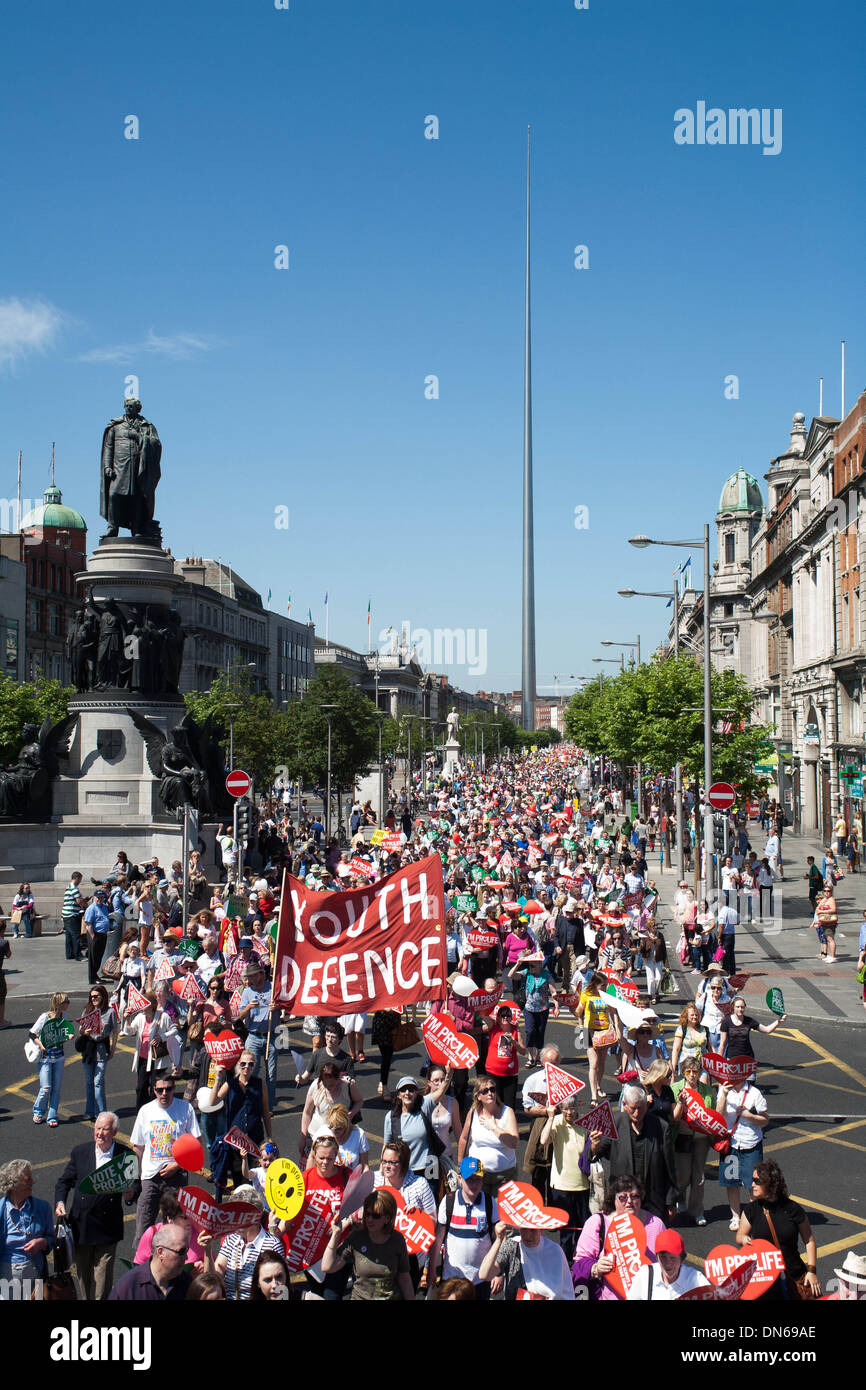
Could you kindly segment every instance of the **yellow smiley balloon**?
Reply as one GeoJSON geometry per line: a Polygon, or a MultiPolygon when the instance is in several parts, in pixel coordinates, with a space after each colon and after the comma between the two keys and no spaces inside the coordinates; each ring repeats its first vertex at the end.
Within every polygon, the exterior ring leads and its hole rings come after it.
{"type": "Polygon", "coordinates": [[[293,1219],[299,1212],[303,1203],[305,1192],[305,1185],[302,1171],[294,1162],[287,1158],[274,1159],[267,1169],[265,1188],[266,1199],[269,1207],[280,1219],[288,1221],[293,1219]]]}

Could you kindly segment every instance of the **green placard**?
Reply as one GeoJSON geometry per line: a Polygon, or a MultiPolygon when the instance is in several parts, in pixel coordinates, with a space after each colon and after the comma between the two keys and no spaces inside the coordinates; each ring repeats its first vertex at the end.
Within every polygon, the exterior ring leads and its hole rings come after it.
{"type": "Polygon", "coordinates": [[[765,1001],[769,1009],[777,1015],[783,1015],[785,1012],[785,1006],[782,991],[777,987],[773,987],[767,993],[765,997],[765,1001]]]}
{"type": "Polygon", "coordinates": [[[471,869],[471,876],[476,884],[481,883],[487,875],[485,869],[479,865],[474,865],[471,869]]]}
{"type": "Polygon", "coordinates": [[[454,896],[452,900],[452,904],[458,912],[468,913],[472,913],[476,912],[478,907],[477,900],[474,895],[466,893],[462,893],[454,896]]]}
{"type": "Polygon", "coordinates": [[[117,1155],[83,1179],[79,1185],[80,1192],[89,1195],[99,1195],[121,1193],[130,1188],[139,1174],[139,1166],[137,1156],[133,1153],[117,1155]]]}
{"type": "Polygon", "coordinates": [[[199,942],[193,939],[185,938],[180,941],[177,946],[177,951],[188,958],[196,961],[203,950],[199,942]]]}
{"type": "Polygon", "coordinates": [[[563,838],[563,846],[566,850],[571,851],[576,851],[577,847],[577,843],[571,839],[563,838]]]}
{"type": "Polygon", "coordinates": [[[44,1048],[53,1048],[59,1046],[74,1036],[75,1028],[71,1021],[63,1019],[49,1019],[41,1029],[40,1039],[44,1048]]]}

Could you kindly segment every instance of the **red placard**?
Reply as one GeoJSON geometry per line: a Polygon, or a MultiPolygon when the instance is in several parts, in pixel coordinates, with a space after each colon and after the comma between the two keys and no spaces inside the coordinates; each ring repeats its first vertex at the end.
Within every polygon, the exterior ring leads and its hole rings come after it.
{"type": "Polygon", "coordinates": [[[192,1222],[201,1230],[210,1235],[222,1236],[243,1230],[259,1222],[261,1214],[258,1209],[249,1203],[233,1202],[215,1203],[206,1191],[198,1187],[181,1187],[177,1194],[179,1203],[192,1222]]]}
{"type": "Polygon", "coordinates": [[[101,1031],[102,1023],[100,1009],[89,1010],[77,1020],[82,1033],[86,1033],[97,1030],[101,1031]]]}
{"type": "Polygon", "coordinates": [[[769,1241],[757,1239],[741,1249],[731,1245],[720,1245],[712,1249],[705,1258],[705,1274],[712,1284],[720,1286],[745,1262],[755,1258],[757,1265],[741,1296],[743,1300],[750,1301],[757,1298],[773,1284],[784,1270],[784,1261],[780,1250],[769,1241]]]}
{"type": "Polygon", "coordinates": [[[757,1060],[749,1057],[737,1057],[729,1058],[710,1052],[702,1055],[701,1060],[702,1067],[712,1078],[722,1084],[738,1087],[743,1082],[751,1078],[757,1070],[757,1060]]]}
{"type": "Polygon", "coordinates": [[[577,1122],[578,1126],[584,1128],[589,1132],[599,1131],[606,1137],[614,1140],[618,1138],[614,1116],[609,1101],[604,1100],[588,1111],[577,1122]]]}
{"type": "Polygon", "coordinates": [[[684,1103],[686,1124],[692,1129],[700,1133],[705,1133],[716,1139],[726,1139],[730,1137],[725,1119],[718,1111],[705,1107],[699,1095],[688,1087],[683,1087],[679,1097],[684,1103]]]}
{"type": "Polygon", "coordinates": [[[242,993],[240,989],[235,989],[230,998],[230,1010],[232,1019],[236,1020],[240,1012],[241,1007],[242,993]]]}
{"type": "Polygon", "coordinates": [[[477,990],[468,996],[467,1001],[468,1006],[481,1015],[491,1015],[501,1000],[504,987],[500,984],[492,991],[477,990]]]}
{"type": "Polygon", "coordinates": [[[452,1020],[439,1013],[432,1013],[426,1018],[422,1026],[425,1045],[432,1061],[437,1064],[451,1066],[457,1069],[469,1069],[478,1061],[479,1049],[475,1040],[470,1035],[456,1030],[452,1020]]]}
{"type": "Polygon", "coordinates": [[[710,1283],[687,1291],[674,1301],[729,1301],[741,1299],[757,1267],[757,1258],[746,1258],[723,1282],[717,1285],[710,1283]]]}
{"type": "Polygon", "coordinates": [[[234,1066],[244,1049],[244,1043],[237,1035],[230,1030],[223,1030],[218,1034],[206,1031],[202,1042],[209,1057],[223,1069],[228,1070],[234,1066]]]}
{"type": "Polygon", "coordinates": [[[566,1099],[577,1094],[586,1087],[584,1083],[552,1063],[545,1062],[544,1067],[548,1098],[548,1104],[553,1105],[559,1105],[566,1099]]]}
{"type": "Polygon", "coordinates": [[[173,980],[175,973],[174,967],[167,956],[164,956],[154,976],[154,983],[161,982],[165,980],[173,980]]]}
{"type": "Polygon", "coordinates": [[[436,855],[405,866],[372,885],[342,893],[312,891],[294,877],[285,874],[276,947],[273,1001],[288,1007],[295,1016],[326,1016],[391,1009],[395,1006],[443,998],[446,993],[447,962],[444,925],[445,918],[441,859],[436,855]]]}
{"type": "Polygon", "coordinates": [[[127,994],[126,1007],[126,1017],[130,1017],[135,1014],[143,1011],[150,1007],[150,1001],[131,983],[127,994]]]}
{"type": "Polygon", "coordinates": [[[245,1133],[234,1125],[228,1132],[223,1135],[223,1140],[232,1147],[255,1158],[261,1162],[262,1154],[260,1147],[245,1133]]]}
{"type": "MultiPolygon", "coordinates": [[[[637,1005],[639,999],[640,991],[638,985],[628,980],[621,981],[616,979],[610,972],[600,972],[605,974],[609,980],[611,985],[616,992],[617,997],[623,999],[632,1004],[637,1005]]],[[[604,992],[610,993],[609,986],[604,992]]]]}
{"type": "Polygon", "coordinates": [[[179,997],[185,1002],[189,1004],[194,1004],[203,1000],[205,995],[193,973],[189,973],[185,979],[179,997]]]}
{"type": "Polygon", "coordinates": [[[613,1256],[616,1262],[614,1269],[604,1276],[605,1281],[621,1299],[625,1299],[633,1282],[644,1265],[651,1263],[646,1254],[646,1229],[638,1217],[628,1210],[614,1216],[608,1228],[603,1248],[604,1252],[613,1256]]]}
{"type": "Polygon", "coordinates": [[[496,947],[499,943],[499,936],[497,932],[475,929],[467,932],[466,937],[467,943],[476,950],[485,951],[496,947]]]}
{"type": "Polygon", "coordinates": [[[408,1253],[428,1255],[432,1247],[435,1235],[435,1226],[433,1218],[428,1214],[416,1208],[407,1209],[398,1205],[394,1229],[401,1233],[405,1239],[408,1253]]]}
{"type": "Polygon", "coordinates": [[[293,1224],[290,1235],[290,1247],[286,1262],[291,1272],[314,1265],[321,1257],[328,1242],[332,1220],[343,1196],[339,1189],[321,1188],[307,1188],[302,1209],[293,1224]]]}
{"type": "Polygon", "coordinates": [[[374,877],[376,871],[371,863],[364,859],[357,857],[353,857],[349,863],[349,867],[353,875],[370,879],[374,877]]]}
{"type": "Polygon", "coordinates": [[[400,832],[392,832],[384,835],[379,844],[379,848],[386,852],[400,851],[404,845],[400,832]]]}
{"type": "Polygon", "coordinates": [[[251,778],[246,772],[240,769],[236,769],[226,776],[226,789],[229,794],[236,799],[244,797],[249,792],[251,785],[251,778]]]}
{"type": "Polygon", "coordinates": [[[560,1208],[546,1207],[541,1193],[532,1185],[509,1180],[499,1188],[496,1197],[500,1219],[515,1227],[525,1227],[546,1230],[558,1229],[568,1224],[568,1213],[560,1208]]]}

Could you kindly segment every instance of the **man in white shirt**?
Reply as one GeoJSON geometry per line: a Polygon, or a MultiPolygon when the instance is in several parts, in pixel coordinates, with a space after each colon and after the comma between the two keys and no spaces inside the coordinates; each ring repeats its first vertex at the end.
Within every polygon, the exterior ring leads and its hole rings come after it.
{"type": "Polygon", "coordinates": [[[657,1237],[655,1248],[657,1263],[643,1266],[633,1281],[627,1295],[627,1301],[673,1301],[689,1290],[707,1285],[709,1281],[704,1275],[685,1262],[685,1247],[681,1236],[676,1230],[666,1229],[657,1237]]]}
{"type": "Polygon", "coordinates": [[[437,1269],[440,1249],[444,1251],[442,1278],[460,1277],[469,1280],[475,1287],[476,1301],[487,1301],[496,1288],[480,1279],[480,1266],[491,1246],[498,1216],[497,1204],[491,1195],[483,1193],[484,1168],[479,1159],[467,1156],[459,1163],[460,1186],[457,1192],[446,1196],[438,1206],[435,1240],[431,1249],[429,1266],[430,1276],[437,1269]]]}
{"type": "Polygon", "coordinates": [[[556,1066],[560,1065],[561,1056],[559,1048],[552,1044],[548,1044],[541,1050],[540,1059],[542,1065],[540,1069],[531,1073],[524,1082],[522,1090],[522,1107],[526,1116],[534,1119],[546,1116],[548,1100],[544,1063],[548,1062],[556,1066]]]}
{"type": "Polygon", "coordinates": [[[192,1106],[183,1100],[175,1098],[175,1080],[163,1072],[157,1072],[153,1087],[155,1099],[143,1106],[137,1115],[131,1138],[140,1163],[142,1187],[136,1210],[136,1245],[147,1228],[155,1222],[162,1193],[168,1188],[176,1189],[184,1185],[187,1175],[172,1158],[172,1146],[176,1139],[185,1133],[200,1137],[199,1123],[192,1106]]]}
{"type": "Polygon", "coordinates": [[[677,922],[681,921],[683,911],[688,900],[688,883],[684,880],[679,883],[678,889],[675,895],[673,904],[674,910],[674,917],[677,922]]]}

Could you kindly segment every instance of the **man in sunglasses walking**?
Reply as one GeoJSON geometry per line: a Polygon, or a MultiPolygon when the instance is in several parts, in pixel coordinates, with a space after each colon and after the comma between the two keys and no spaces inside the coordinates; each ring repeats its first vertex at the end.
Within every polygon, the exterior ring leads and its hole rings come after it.
{"type": "Polygon", "coordinates": [[[131,1139],[140,1164],[141,1192],[137,1203],[135,1241],[137,1245],[146,1229],[155,1222],[163,1192],[168,1188],[177,1189],[184,1185],[186,1174],[172,1158],[172,1145],[183,1133],[200,1137],[199,1123],[192,1106],[184,1100],[175,1097],[175,1081],[163,1073],[159,1073],[154,1084],[154,1099],[139,1110],[133,1129],[131,1139]]]}

